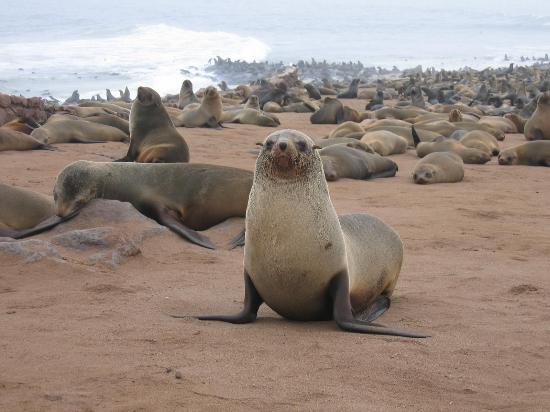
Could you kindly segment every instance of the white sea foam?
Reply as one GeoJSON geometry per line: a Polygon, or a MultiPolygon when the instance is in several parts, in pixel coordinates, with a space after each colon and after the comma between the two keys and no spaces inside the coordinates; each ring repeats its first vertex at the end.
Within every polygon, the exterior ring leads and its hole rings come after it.
{"type": "MultiPolygon", "coordinates": [[[[53,94],[64,98],[68,91],[67,82],[75,84],[71,87],[80,89],[82,95],[98,92],[104,93],[103,87],[123,87],[127,84],[131,89],[143,84],[153,87],[161,94],[179,92],[178,87],[185,76],[179,70],[190,66],[203,67],[209,59],[218,55],[248,61],[264,59],[271,49],[266,44],[252,37],[246,37],[224,32],[202,32],[186,30],[162,24],[138,27],[130,33],[113,37],[8,44],[0,46],[0,56],[7,56],[0,61],[0,79],[15,79],[24,76],[32,86],[33,78],[40,82],[41,90],[47,89],[53,94]],[[93,87],[87,86],[95,80],[103,80],[102,90],[97,90],[99,81],[93,87]]],[[[195,70],[192,77],[199,88],[213,81],[202,75],[200,70],[195,70]]]]}

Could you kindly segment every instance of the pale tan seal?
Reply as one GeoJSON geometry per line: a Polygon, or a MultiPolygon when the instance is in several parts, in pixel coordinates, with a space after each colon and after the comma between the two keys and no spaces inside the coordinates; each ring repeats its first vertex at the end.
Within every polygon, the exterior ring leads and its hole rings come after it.
{"type": "Polygon", "coordinates": [[[379,154],[383,156],[389,156],[389,155],[405,153],[407,149],[408,143],[406,139],[392,132],[384,130],[377,131],[368,131],[361,139],[361,141],[366,143],[371,147],[379,154]]]}
{"type": "Polygon", "coordinates": [[[161,101],[160,95],[153,89],[146,87],[138,87],[137,96],[132,106],[130,118],[130,145],[126,156],[118,160],[122,162],[157,163],[189,162],[189,150],[186,142],[174,126],[171,119],[161,101]]]}
{"type": "Polygon", "coordinates": [[[536,109],[529,119],[525,124],[524,130],[525,138],[528,140],[550,140],[550,92],[547,92],[540,95],[537,101],[537,105],[536,109]]]}
{"type": "Polygon", "coordinates": [[[500,165],[517,165],[540,166],[550,167],[550,141],[544,141],[532,141],[503,150],[498,157],[498,161],[500,165]]]}
{"type": "Polygon", "coordinates": [[[329,133],[328,138],[346,137],[361,138],[365,134],[365,130],[359,123],[350,121],[345,121],[347,122],[342,123],[334,129],[329,133]]]}
{"type": "Polygon", "coordinates": [[[413,179],[414,183],[421,184],[446,183],[453,183],[462,181],[464,176],[464,163],[461,157],[454,153],[450,152],[434,152],[427,155],[416,163],[413,173],[413,179]]]}
{"type": "Polygon", "coordinates": [[[219,128],[222,119],[223,107],[221,97],[220,95],[215,87],[208,86],[205,91],[200,106],[189,108],[189,104],[178,117],[175,123],[175,126],[192,127],[204,127],[219,128]]]}
{"type": "Polygon", "coordinates": [[[7,127],[2,126],[0,129],[0,151],[7,151],[14,150],[18,151],[33,150],[58,150],[48,144],[38,140],[32,136],[12,129],[7,127]]]}
{"type": "MultiPolygon", "coordinates": [[[[207,248],[215,248],[208,238],[197,232],[213,226],[231,217],[244,217],[252,181],[252,172],[230,167],[202,164],[175,163],[159,164],[122,163],[101,163],[80,160],[69,165],[58,175],[54,190],[54,196],[57,214],[62,217],[75,213],[94,198],[103,198],[128,202],[145,215],[168,227],[187,240],[207,248]]],[[[240,243],[238,236],[232,243],[233,247],[240,243]]]]}
{"type": "Polygon", "coordinates": [[[347,331],[415,337],[425,337],[425,335],[392,329],[370,323],[387,309],[400,272],[403,256],[403,246],[398,234],[378,218],[367,214],[359,214],[338,216],[332,204],[323,171],[322,160],[309,137],[295,130],[282,130],[271,134],[266,140],[257,161],[253,184],[246,214],[246,238],[244,256],[245,295],[243,311],[236,315],[200,316],[200,320],[216,320],[234,323],[249,323],[256,319],[258,309],[264,302],[275,311],[286,318],[303,321],[334,319],[339,327],[347,331]],[[359,320],[355,316],[362,313],[365,320],[359,320]]]}
{"type": "Polygon", "coordinates": [[[61,218],[55,215],[55,211],[54,202],[52,198],[36,192],[21,188],[15,187],[0,183],[0,237],[8,237],[18,239],[42,232],[53,227],[62,222],[71,218],[75,214],[67,214],[66,218],[61,218]]]}
{"type": "Polygon", "coordinates": [[[84,119],[80,119],[74,116],[58,114],[53,114],[46,123],[32,132],[31,136],[42,142],[51,144],[58,143],[94,143],[111,141],[128,142],[129,136],[118,128],[102,124],[91,122],[84,119]]]}
{"type": "Polygon", "coordinates": [[[421,158],[433,152],[451,152],[455,153],[461,157],[464,163],[469,164],[483,164],[488,162],[491,158],[490,154],[478,149],[467,147],[454,139],[441,136],[434,141],[430,142],[421,142],[417,134],[414,126],[413,125],[412,130],[417,156],[421,158]]]}
{"type": "Polygon", "coordinates": [[[489,154],[493,156],[497,156],[500,152],[500,150],[497,139],[491,134],[481,130],[474,130],[469,132],[468,132],[460,139],[460,143],[467,147],[474,148],[485,151],[489,154]]]}
{"type": "Polygon", "coordinates": [[[337,144],[328,146],[318,151],[322,159],[325,178],[329,181],[335,181],[341,178],[347,178],[361,180],[367,180],[386,177],[394,177],[398,169],[397,164],[390,159],[382,157],[378,154],[373,154],[366,151],[350,147],[346,144],[337,144]]]}

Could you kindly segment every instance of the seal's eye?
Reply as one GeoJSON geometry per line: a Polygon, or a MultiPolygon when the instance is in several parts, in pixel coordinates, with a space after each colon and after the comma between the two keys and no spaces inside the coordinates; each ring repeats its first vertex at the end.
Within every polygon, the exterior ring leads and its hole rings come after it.
{"type": "Polygon", "coordinates": [[[274,144],[275,143],[271,140],[269,140],[265,143],[265,147],[267,150],[271,150],[274,144]]]}
{"type": "Polygon", "coordinates": [[[303,141],[299,141],[297,144],[298,150],[302,152],[305,152],[307,148],[307,146],[306,142],[303,141]]]}

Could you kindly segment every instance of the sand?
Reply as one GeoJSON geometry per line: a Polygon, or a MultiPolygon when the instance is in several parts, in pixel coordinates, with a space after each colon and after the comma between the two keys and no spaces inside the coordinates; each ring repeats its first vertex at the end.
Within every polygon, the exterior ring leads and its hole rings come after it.
{"type": "MultiPolygon", "coordinates": [[[[390,309],[379,321],[387,325],[427,332],[433,337],[423,340],[344,333],[332,322],[305,323],[286,321],[263,305],[257,322],[242,326],[194,320],[191,315],[239,311],[243,295],[242,266],[243,250],[224,251],[223,247],[244,225],[238,218],[206,232],[222,248],[212,251],[191,245],[170,232],[162,230],[139,243],[139,251],[111,264],[109,258],[96,258],[97,246],[81,251],[75,249],[29,263],[20,256],[0,253],[0,410],[92,411],[177,410],[468,410],[541,411],[550,409],[550,169],[539,167],[499,167],[494,159],[486,165],[466,165],[463,183],[422,186],[412,184],[410,175],[417,159],[413,150],[391,157],[400,166],[397,177],[370,181],[342,180],[328,185],[338,213],[369,212],[383,219],[400,233],[405,246],[405,261],[390,309]],[[189,314],[189,318],[173,319],[167,313],[189,314]]],[[[1,181],[50,194],[58,171],[76,159],[104,161],[123,156],[128,147],[121,143],[59,145],[65,152],[0,152],[1,181]]],[[[223,130],[179,129],[189,143],[192,162],[204,162],[253,169],[255,144],[274,129],[232,124],[223,130]]],[[[126,223],[101,217],[102,203],[88,216],[32,238],[47,242],[69,230],[112,227],[118,237],[156,224],[138,216],[126,223]]],[[[308,114],[280,114],[282,127],[299,129],[316,138],[327,134],[335,125],[310,125],[308,114]]],[[[503,148],[523,142],[523,135],[507,135],[503,148]]],[[[366,101],[353,100],[346,103],[363,108],[366,101]]]]}

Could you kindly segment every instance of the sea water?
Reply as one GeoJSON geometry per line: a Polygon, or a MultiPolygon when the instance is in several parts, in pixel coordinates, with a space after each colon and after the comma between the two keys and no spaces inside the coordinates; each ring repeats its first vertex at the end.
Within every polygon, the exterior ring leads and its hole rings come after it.
{"type": "Polygon", "coordinates": [[[177,93],[182,80],[189,77],[198,88],[215,82],[203,69],[210,59],[219,56],[234,60],[295,62],[299,60],[360,61],[367,66],[408,68],[419,65],[450,69],[467,66],[479,69],[490,66],[501,66],[520,61],[521,56],[539,58],[550,52],[550,2],[539,0],[508,1],[504,0],[387,0],[381,1],[293,0],[249,1],[211,0],[190,1],[184,0],[0,0],[0,92],[30,96],[53,96],[62,100],[77,88],[83,98],[99,93],[105,97],[105,88],[110,88],[115,95],[127,85],[134,96],[137,85],[153,86],[160,94],[177,93]],[[503,60],[506,53],[510,61],[503,60]]]}

